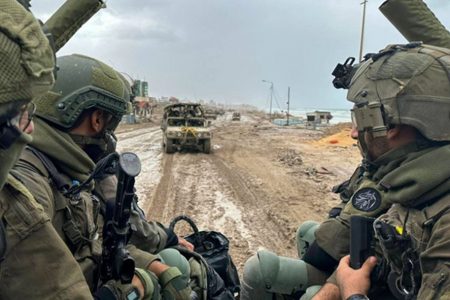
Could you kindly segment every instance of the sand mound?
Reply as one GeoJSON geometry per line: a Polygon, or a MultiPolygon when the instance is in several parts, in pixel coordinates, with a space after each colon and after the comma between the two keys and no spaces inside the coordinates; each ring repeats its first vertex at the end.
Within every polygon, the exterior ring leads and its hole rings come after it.
{"type": "Polygon", "coordinates": [[[355,145],[356,141],[350,137],[351,123],[343,123],[332,127],[326,134],[328,133],[331,135],[327,135],[321,139],[320,139],[311,143],[319,146],[328,146],[347,147],[355,145]]]}

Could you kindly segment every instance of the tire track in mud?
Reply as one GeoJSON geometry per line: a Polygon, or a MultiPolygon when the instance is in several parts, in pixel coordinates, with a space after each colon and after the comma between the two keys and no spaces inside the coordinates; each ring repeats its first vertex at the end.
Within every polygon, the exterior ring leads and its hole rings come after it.
{"type": "Polygon", "coordinates": [[[162,154],[161,147],[162,136],[160,128],[155,127],[148,127],[129,132],[120,133],[117,135],[118,141],[117,150],[120,152],[125,152],[127,151],[136,153],[139,157],[141,161],[141,172],[136,179],[136,188],[139,199],[139,204],[144,211],[147,211],[151,204],[150,199],[151,192],[158,184],[160,179],[162,154]]]}
{"type": "MultiPolygon", "coordinates": [[[[245,260],[257,250],[262,240],[269,249],[278,249],[287,239],[277,230],[278,226],[270,217],[264,204],[265,200],[256,194],[237,171],[219,157],[213,154],[209,155],[198,153],[176,153],[172,155],[165,155],[163,159],[163,175],[151,198],[151,209],[146,211],[149,219],[158,220],[167,224],[176,216],[183,214],[191,216],[197,224],[200,230],[214,230],[222,232],[231,240],[231,252],[240,270],[245,260]]],[[[181,236],[190,232],[187,226],[182,225],[176,229],[181,236]]]]}
{"type": "Polygon", "coordinates": [[[237,168],[233,168],[218,156],[213,162],[223,178],[228,182],[234,193],[235,204],[240,210],[242,214],[242,220],[243,224],[241,226],[246,227],[251,234],[246,239],[248,247],[243,251],[233,253],[242,266],[245,261],[249,256],[254,254],[261,248],[266,248],[272,251],[284,246],[291,237],[286,235],[284,231],[279,228],[280,225],[271,217],[270,208],[267,204],[267,198],[245,181],[245,175],[241,174],[237,168]],[[264,247],[259,246],[264,243],[264,247]]]}
{"type": "MultiPolygon", "coordinates": [[[[159,221],[167,225],[176,215],[185,214],[191,216],[196,222],[200,230],[214,230],[223,232],[230,240],[230,251],[238,268],[242,271],[243,263],[261,246],[285,256],[295,255],[293,248],[296,224],[299,220],[308,219],[315,213],[315,206],[323,207],[323,191],[317,191],[318,185],[302,173],[298,173],[297,178],[292,179],[290,173],[293,169],[280,166],[275,153],[280,146],[290,148],[291,144],[272,137],[278,132],[285,134],[290,141],[297,141],[297,137],[272,129],[271,125],[259,124],[257,118],[250,118],[246,122],[234,123],[225,119],[218,122],[212,126],[214,132],[213,145],[214,153],[207,155],[202,153],[184,152],[167,155],[162,153],[161,144],[162,135],[160,129],[154,126],[118,134],[120,142],[118,148],[122,151],[133,151],[141,157],[143,169],[137,180],[137,190],[141,200],[141,206],[146,213],[148,219],[159,221]]],[[[182,236],[191,232],[188,226],[180,224],[176,231],[182,236]]],[[[311,155],[311,161],[320,159],[311,155]]]]}
{"type": "Polygon", "coordinates": [[[176,154],[171,155],[164,155],[162,162],[162,172],[160,180],[153,193],[147,200],[148,204],[148,209],[144,210],[148,219],[151,220],[155,220],[162,221],[168,219],[164,216],[168,214],[166,206],[170,198],[170,192],[172,185],[173,180],[172,171],[173,159],[176,154]]]}

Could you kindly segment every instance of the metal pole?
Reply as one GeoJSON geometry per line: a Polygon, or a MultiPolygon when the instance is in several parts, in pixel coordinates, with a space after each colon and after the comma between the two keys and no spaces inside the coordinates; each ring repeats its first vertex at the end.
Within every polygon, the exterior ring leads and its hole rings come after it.
{"type": "Polygon", "coordinates": [[[270,104],[269,119],[271,123],[272,121],[272,108],[273,92],[273,82],[271,82],[271,84],[270,91],[271,89],[270,98],[270,104]]]}
{"type": "Polygon", "coordinates": [[[288,96],[287,100],[288,98],[287,103],[287,126],[289,126],[289,115],[290,99],[290,87],[288,87],[288,96]]]}
{"type": "Polygon", "coordinates": [[[364,36],[365,26],[365,25],[366,5],[368,1],[369,0],[365,0],[360,4],[363,5],[363,9],[362,22],[361,29],[360,46],[359,59],[360,63],[362,61],[363,53],[364,36]]]}

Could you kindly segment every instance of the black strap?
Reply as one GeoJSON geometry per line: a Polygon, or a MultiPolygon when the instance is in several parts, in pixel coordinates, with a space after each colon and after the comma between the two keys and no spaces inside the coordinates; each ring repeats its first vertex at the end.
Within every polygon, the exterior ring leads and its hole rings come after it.
{"type": "MultiPolygon", "coordinates": [[[[55,197],[55,201],[65,201],[60,203],[64,208],[66,220],[63,225],[62,229],[66,236],[66,237],[70,242],[73,249],[81,246],[85,242],[89,240],[84,237],[80,230],[75,223],[73,219],[72,212],[66,201],[63,200],[58,197],[55,197]]],[[[52,181],[56,187],[59,192],[63,195],[67,195],[67,191],[69,190],[70,186],[64,179],[52,161],[43,153],[37,149],[33,147],[27,146],[27,149],[35,155],[42,163],[46,169],[49,174],[49,177],[52,181]]]]}
{"type": "Polygon", "coordinates": [[[0,219],[0,261],[1,263],[4,259],[4,256],[6,252],[7,247],[6,232],[2,219],[0,219]]]}
{"type": "Polygon", "coordinates": [[[198,233],[199,232],[198,228],[195,223],[189,216],[185,215],[181,215],[176,217],[170,222],[169,228],[172,230],[174,230],[176,223],[177,223],[181,220],[183,220],[187,222],[191,227],[193,229],[194,233],[198,233]]]}
{"type": "Polygon", "coordinates": [[[437,221],[445,214],[450,210],[450,206],[447,206],[438,213],[425,221],[423,224],[424,227],[428,227],[432,228],[437,221]]]}
{"type": "Polygon", "coordinates": [[[315,267],[320,270],[328,273],[332,273],[338,265],[338,261],[331,256],[319,246],[315,240],[309,247],[307,251],[304,255],[302,259],[305,262],[315,267]]]}
{"type": "Polygon", "coordinates": [[[31,151],[42,163],[48,172],[50,177],[56,186],[58,190],[64,194],[67,190],[69,186],[60,173],[54,164],[45,154],[33,147],[27,146],[27,149],[31,151]]]}
{"type": "Polygon", "coordinates": [[[90,175],[85,181],[78,185],[71,187],[67,192],[67,194],[74,194],[78,193],[86,186],[91,183],[91,181],[99,179],[104,178],[105,174],[115,174],[117,167],[118,156],[119,156],[117,152],[113,152],[108,155],[97,162],[94,169],[90,175]]]}
{"type": "Polygon", "coordinates": [[[182,220],[186,222],[190,225],[194,232],[193,236],[197,245],[201,245],[202,243],[202,241],[200,237],[198,228],[195,223],[189,216],[185,215],[181,215],[176,217],[170,222],[169,229],[170,229],[174,232],[175,224],[181,220],[182,220]]]}

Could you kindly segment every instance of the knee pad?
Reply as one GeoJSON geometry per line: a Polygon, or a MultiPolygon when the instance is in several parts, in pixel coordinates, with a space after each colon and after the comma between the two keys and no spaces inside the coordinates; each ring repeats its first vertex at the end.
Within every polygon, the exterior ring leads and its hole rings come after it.
{"type": "Polygon", "coordinates": [[[162,263],[172,267],[177,267],[181,273],[182,273],[185,278],[189,278],[190,276],[190,266],[188,260],[183,256],[181,254],[178,250],[170,248],[167,248],[158,253],[158,255],[160,258],[162,263]]]}
{"type": "Polygon", "coordinates": [[[267,292],[289,295],[298,291],[302,291],[306,289],[308,280],[306,264],[302,260],[284,257],[280,257],[273,253],[266,250],[262,250],[248,260],[244,267],[243,281],[248,285],[256,289],[258,288],[263,289],[267,292]]]}
{"type": "Polygon", "coordinates": [[[319,225],[319,223],[314,221],[307,221],[303,223],[302,223],[298,229],[296,235],[297,249],[299,258],[302,258],[309,246],[310,245],[315,241],[315,232],[319,225]]]}

